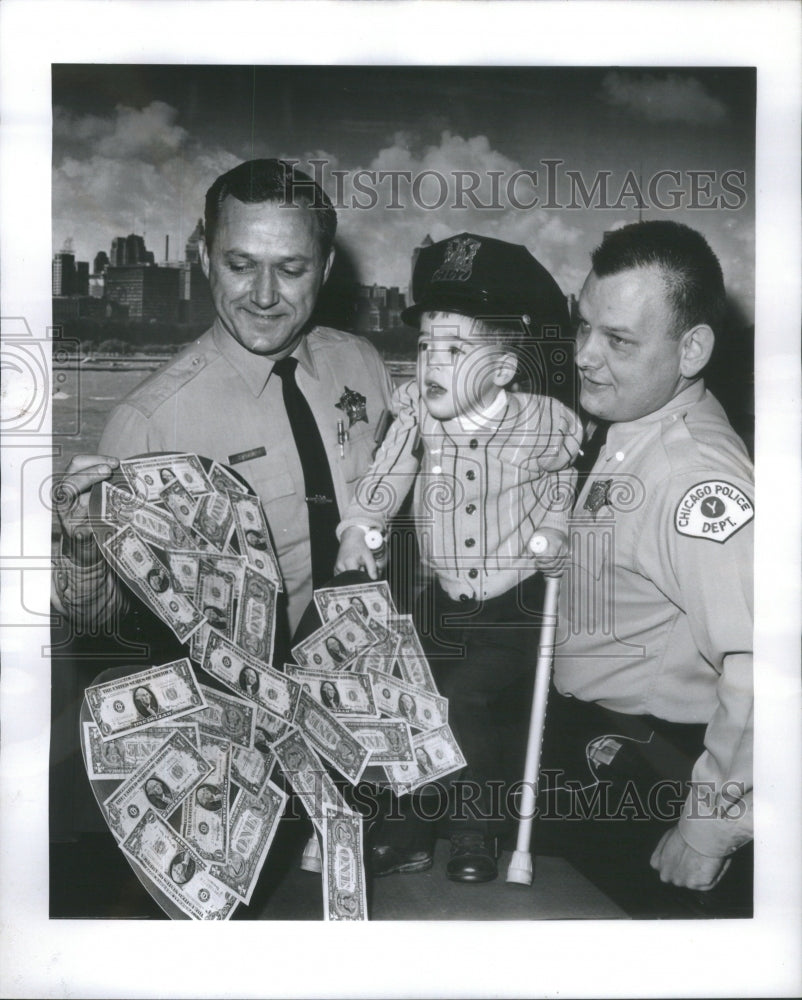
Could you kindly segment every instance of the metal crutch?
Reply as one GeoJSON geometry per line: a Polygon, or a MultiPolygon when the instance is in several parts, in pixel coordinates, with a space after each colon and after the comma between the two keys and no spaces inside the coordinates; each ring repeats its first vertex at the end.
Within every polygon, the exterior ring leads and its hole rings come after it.
{"type": "MultiPolygon", "coordinates": [[[[506,882],[530,886],[533,880],[533,864],[531,850],[531,841],[547,701],[552,667],[557,618],[560,576],[547,576],[543,612],[543,622],[538,645],[538,655],[526,753],[517,841],[507,872],[506,882]]],[[[542,535],[534,535],[530,542],[530,550],[536,554],[544,552],[549,544],[542,535]]]]}

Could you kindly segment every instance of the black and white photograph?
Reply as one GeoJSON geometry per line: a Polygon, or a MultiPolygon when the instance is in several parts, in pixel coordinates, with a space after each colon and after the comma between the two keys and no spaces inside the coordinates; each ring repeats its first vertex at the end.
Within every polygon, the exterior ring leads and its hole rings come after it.
{"type": "Polygon", "coordinates": [[[2,862],[6,996],[79,996],[170,995],[795,995],[799,980],[799,252],[799,10],[780,2],[750,43],[760,4],[687,4],[692,45],[665,3],[222,3],[62,4],[108,30],[94,50],[74,24],[59,46],[57,4],[32,4],[56,19],[46,28],[10,0],[2,26],[31,52],[29,89],[6,40],[3,157],[3,647],[2,862]],[[255,956],[223,977],[181,977],[165,956],[166,979],[125,985],[112,972],[113,957],[171,938],[191,950],[203,919],[255,956]],[[155,795],[151,766],[179,730],[205,761],[186,796],[155,795]],[[352,972],[327,980],[302,958],[302,948],[335,955],[334,919],[376,925],[351,932],[352,972]],[[247,745],[233,742],[197,693],[214,689],[255,717],[247,745]],[[786,955],[770,970],[716,977],[710,957],[752,948],[786,955]],[[123,840],[108,804],[124,781],[157,806],[160,816],[128,806],[123,840]],[[742,29],[726,60],[704,37],[730,15],[742,29]],[[23,965],[22,928],[41,936],[49,968],[23,965]],[[116,745],[137,760],[136,774],[105,774],[116,745]],[[97,960],[77,958],[88,927],[97,928],[97,960]],[[677,960],[656,983],[654,961],[670,953],[677,960]],[[381,624],[366,609],[381,584],[381,624]],[[765,50],[786,41],[785,66],[765,50]],[[614,27],[632,18],[629,43],[614,27]]]}

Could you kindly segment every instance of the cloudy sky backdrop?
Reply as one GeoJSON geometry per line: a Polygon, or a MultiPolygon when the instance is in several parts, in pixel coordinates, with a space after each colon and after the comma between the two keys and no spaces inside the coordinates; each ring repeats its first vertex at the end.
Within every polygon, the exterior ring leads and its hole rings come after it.
{"type": "Polygon", "coordinates": [[[436,240],[463,230],[524,243],[553,272],[565,293],[578,293],[588,268],[588,253],[606,230],[639,218],[634,197],[619,198],[628,176],[642,178],[644,190],[659,171],[677,171],[681,179],[663,178],[658,197],[681,205],[662,211],[647,194],[643,218],[671,218],[703,230],[721,259],[730,295],[748,319],[754,315],[754,71],[747,69],[646,69],[479,67],[346,67],[70,65],[53,67],[53,250],[71,239],[78,258],[90,261],[118,235],[141,233],[158,261],[164,260],[165,234],[170,236],[170,258],[177,259],[202,210],[205,191],[218,174],[246,158],[266,156],[325,160],[326,189],[335,197],[335,171],[343,171],[339,192],[348,207],[339,209],[339,245],[362,282],[408,287],[411,251],[427,234],[436,240]],[[432,173],[419,180],[417,196],[401,174],[394,202],[390,180],[372,182],[361,174],[366,194],[353,188],[359,170],[409,171],[413,178],[434,170],[447,179],[448,198],[444,207],[426,209],[442,196],[432,173]],[[578,172],[587,190],[605,173],[609,208],[572,208],[567,171],[578,172]],[[474,207],[467,195],[453,208],[457,171],[473,171],[480,179],[475,198],[492,208],[474,207]],[[537,184],[520,173],[510,196],[506,186],[518,171],[537,171],[537,184]],[[704,171],[693,208],[693,171],[704,171]],[[545,160],[561,161],[549,183],[545,160]],[[370,209],[351,207],[354,197],[362,204],[377,201],[370,209]],[[538,195],[537,207],[522,208],[538,195]]]}

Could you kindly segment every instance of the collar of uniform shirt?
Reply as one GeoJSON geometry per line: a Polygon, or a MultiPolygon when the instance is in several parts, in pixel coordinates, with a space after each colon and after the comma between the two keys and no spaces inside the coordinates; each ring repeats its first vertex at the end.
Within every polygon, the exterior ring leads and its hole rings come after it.
{"type": "MultiPolygon", "coordinates": [[[[223,329],[217,319],[213,327],[213,337],[215,345],[226,361],[232,366],[256,399],[262,394],[273,369],[274,361],[270,358],[250,352],[223,329]]],[[[316,367],[305,335],[291,354],[298,359],[300,365],[312,378],[317,378],[316,367]]]]}
{"type": "Polygon", "coordinates": [[[505,411],[508,400],[506,391],[502,388],[491,404],[484,410],[474,413],[464,413],[445,422],[450,429],[457,428],[462,431],[468,432],[481,430],[489,426],[497,424],[505,411]]]}
{"type": "Polygon", "coordinates": [[[705,396],[706,392],[704,381],[700,379],[689,386],[659,409],[636,420],[611,424],[607,434],[606,444],[602,447],[606,454],[612,454],[619,450],[629,442],[640,435],[645,427],[657,423],[690,406],[701,401],[705,396]]]}

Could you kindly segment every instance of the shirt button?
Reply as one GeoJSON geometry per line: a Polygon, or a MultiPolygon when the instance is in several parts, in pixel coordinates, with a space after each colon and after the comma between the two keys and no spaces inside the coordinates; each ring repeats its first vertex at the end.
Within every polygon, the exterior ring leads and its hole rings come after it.
{"type": "Polygon", "coordinates": [[[200,362],[201,361],[200,357],[196,356],[192,358],[192,362],[193,366],[197,366],[200,362]]]}
{"type": "Polygon", "coordinates": [[[478,440],[474,438],[470,440],[469,445],[470,449],[476,449],[478,446],[478,440]]]}
{"type": "Polygon", "coordinates": [[[472,503],[467,505],[466,509],[466,513],[470,515],[471,514],[473,514],[476,510],[476,505],[472,503]]]}
{"type": "Polygon", "coordinates": [[[466,472],[466,477],[469,481],[473,481],[475,478],[476,474],[474,470],[470,469],[466,472]]]}
{"type": "Polygon", "coordinates": [[[466,547],[470,548],[474,546],[475,544],[475,539],[471,538],[467,538],[464,543],[466,547]]]}
{"type": "Polygon", "coordinates": [[[436,465],[432,467],[432,472],[437,475],[441,474],[443,470],[441,466],[437,465],[436,465]]]}
{"type": "Polygon", "coordinates": [[[475,579],[478,575],[478,570],[474,568],[472,568],[469,572],[468,574],[471,579],[475,579]]]}
{"type": "Polygon", "coordinates": [[[619,451],[615,453],[615,457],[618,462],[623,461],[625,457],[625,454],[621,451],[619,451]]]}

